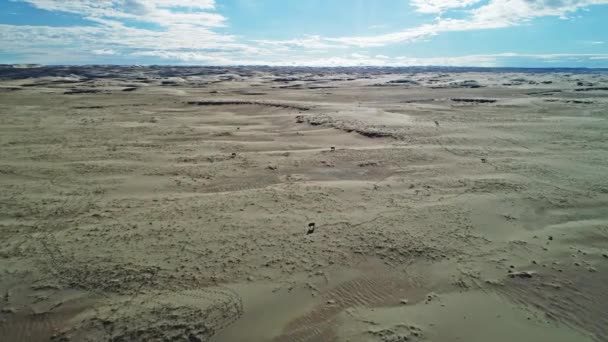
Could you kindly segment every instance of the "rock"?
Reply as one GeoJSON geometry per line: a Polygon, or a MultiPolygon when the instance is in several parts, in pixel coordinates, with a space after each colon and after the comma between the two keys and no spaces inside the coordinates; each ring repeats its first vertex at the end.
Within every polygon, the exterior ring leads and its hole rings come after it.
{"type": "Polygon", "coordinates": [[[0,309],[0,313],[5,314],[14,314],[18,311],[14,308],[12,307],[7,307],[0,309]]]}
{"type": "Polygon", "coordinates": [[[520,272],[517,272],[511,273],[510,272],[509,277],[514,278],[532,278],[536,273],[537,272],[529,271],[524,271],[520,272]]]}
{"type": "Polygon", "coordinates": [[[406,299],[401,299],[400,302],[401,304],[406,305],[410,302],[406,299]]]}
{"type": "Polygon", "coordinates": [[[561,285],[553,283],[543,283],[542,285],[546,287],[550,287],[554,289],[561,289],[561,285]]]}
{"type": "Polygon", "coordinates": [[[313,234],[315,232],[316,224],[314,222],[310,222],[312,223],[309,223],[308,228],[307,235],[313,234]]]}
{"type": "Polygon", "coordinates": [[[326,304],[327,303],[329,305],[335,305],[336,303],[336,301],[334,300],[327,300],[326,304]]]}
{"type": "Polygon", "coordinates": [[[197,336],[193,334],[190,334],[188,337],[188,341],[191,342],[202,342],[203,340],[197,336]]]}

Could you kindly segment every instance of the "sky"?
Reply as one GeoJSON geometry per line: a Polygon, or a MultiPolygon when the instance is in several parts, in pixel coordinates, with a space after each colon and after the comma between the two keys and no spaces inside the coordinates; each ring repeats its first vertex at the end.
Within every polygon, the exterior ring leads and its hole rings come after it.
{"type": "Polygon", "coordinates": [[[608,0],[0,0],[0,63],[75,64],[102,64],[245,65],[346,66],[372,65],[389,66],[426,66],[430,65],[500,67],[608,67],[608,0]]]}

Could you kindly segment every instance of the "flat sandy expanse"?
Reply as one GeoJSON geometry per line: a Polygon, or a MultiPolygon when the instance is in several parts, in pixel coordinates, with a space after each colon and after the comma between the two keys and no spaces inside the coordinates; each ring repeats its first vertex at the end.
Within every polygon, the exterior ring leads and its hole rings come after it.
{"type": "Polygon", "coordinates": [[[87,75],[80,70],[42,70],[25,77],[0,80],[0,341],[379,341],[546,342],[608,341],[608,73],[515,73],[316,69],[220,68],[206,69],[90,68],[87,75]]]}

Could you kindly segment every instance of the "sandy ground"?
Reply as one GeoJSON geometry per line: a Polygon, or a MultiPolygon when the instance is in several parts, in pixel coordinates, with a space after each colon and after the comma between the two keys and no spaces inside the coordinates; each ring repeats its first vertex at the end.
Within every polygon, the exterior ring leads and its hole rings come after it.
{"type": "Polygon", "coordinates": [[[590,73],[462,73],[332,70],[214,69],[187,74],[167,69],[155,73],[134,68],[97,76],[69,74],[0,81],[0,336],[2,341],[463,341],[608,341],[608,74],[590,73]]]}

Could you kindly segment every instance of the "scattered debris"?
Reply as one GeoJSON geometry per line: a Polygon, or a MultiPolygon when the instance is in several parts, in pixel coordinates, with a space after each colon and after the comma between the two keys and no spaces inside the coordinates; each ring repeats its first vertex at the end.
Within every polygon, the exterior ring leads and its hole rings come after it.
{"type": "Polygon", "coordinates": [[[432,292],[432,293],[427,294],[425,302],[425,304],[428,304],[439,297],[438,296],[436,293],[432,292]]]}
{"type": "Polygon", "coordinates": [[[375,167],[380,165],[380,162],[374,161],[368,161],[366,162],[362,162],[357,165],[360,167],[368,167],[372,166],[375,167]]]}

